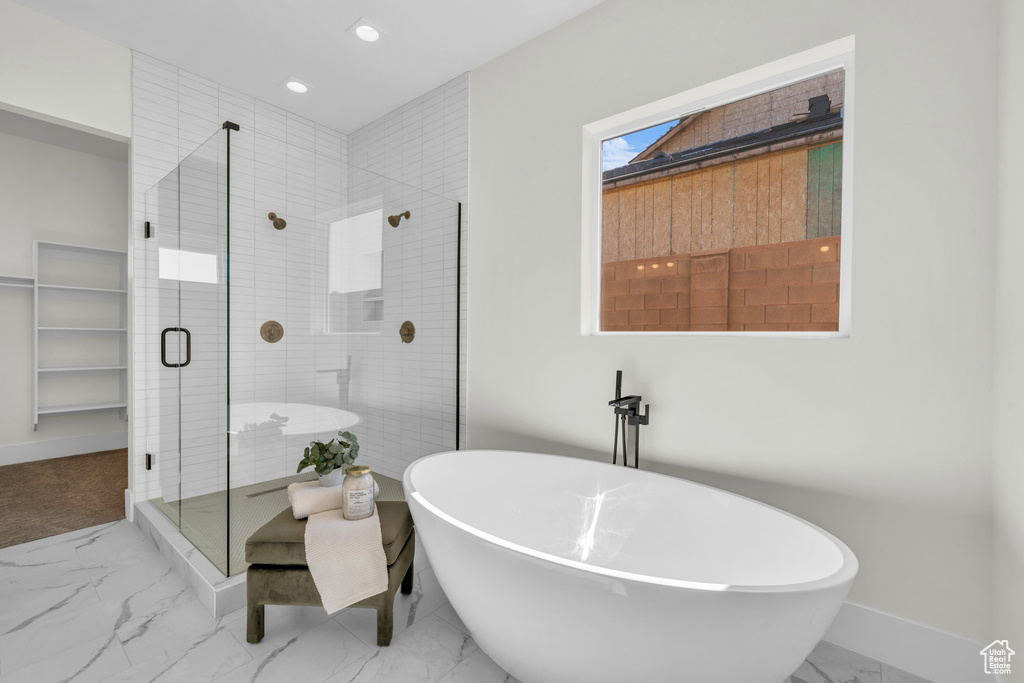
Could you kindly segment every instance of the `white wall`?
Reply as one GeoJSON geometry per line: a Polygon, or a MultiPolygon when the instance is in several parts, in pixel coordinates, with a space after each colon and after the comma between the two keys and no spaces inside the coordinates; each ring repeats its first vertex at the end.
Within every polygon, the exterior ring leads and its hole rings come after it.
{"type": "Polygon", "coordinates": [[[648,468],[694,478],[765,501],[816,522],[849,543],[862,565],[850,599],[866,606],[988,643],[991,594],[990,455],[995,194],[996,3],[904,0],[676,2],[611,0],[477,69],[472,73],[470,183],[475,215],[470,268],[469,444],[473,447],[506,447],[610,458],[613,421],[608,405],[616,369],[625,370],[624,391],[643,394],[653,407],[641,450],[648,468]],[[853,337],[839,340],[706,337],[583,337],[579,335],[581,126],[590,122],[850,34],[856,34],[857,122],[854,210],[853,337]]]}
{"type": "MultiPolygon", "coordinates": [[[[1024,274],[1016,257],[1024,251],[1024,225],[1019,206],[1020,188],[1024,182],[1024,131],[1021,127],[1020,113],[1024,108],[1024,4],[1019,0],[1003,0],[1000,4],[1000,98],[998,136],[999,142],[999,211],[996,244],[997,272],[993,462],[992,477],[993,489],[995,568],[992,583],[995,590],[993,634],[1000,639],[1008,638],[1018,653],[1024,652],[1019,645],[1024,642],[1024,537],[1024,423],[1022,419],[1022,387],[1024,383],[1024,354],[1021,350],[1021,340],[1024,335],[1024,274]]],[[[1016,673],[1012,680],[1024,681],[1024,665],[1015,662],[1016,673]]]]}
{"type": "MultiPolygon", "coordinates": [[[[2,211],[0,274],[32,277],[32,241],[41,240],[125,251],[128,239],[128,163],[0,132],[0,204],[2,211]]],[[[125,446],[126,424],[119,419],[116,411],[41,418],[38,431],[32,431],[32,290],[0,287],[0,309],[3,313],[6,332],[1,347],[4,358],[0,370],[0,464],[48,456],[52,457],[125,446]],[[94,435],[108,435],[107,439],[75,441],[94,435]]]]}
{"type": "Polygon", "coordinates": [[[0,107],[117,139],[127,140],[130,134],[130,51],[126,48],[26,8],[10,0],[0,0],[0,107]]]}

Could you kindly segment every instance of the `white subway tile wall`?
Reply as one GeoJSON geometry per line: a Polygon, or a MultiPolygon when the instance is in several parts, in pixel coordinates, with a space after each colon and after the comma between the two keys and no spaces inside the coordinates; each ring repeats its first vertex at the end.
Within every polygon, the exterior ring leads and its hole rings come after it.
{"type": "MultiPolygon", "coordinates": [[[[455,387],[455,315],[462,316],[462,365],[465,369],[468,130],[468,75],[462,76],[348,136],[135,52],[133,56],[133,179],[134,377],[133,444],[136,499],[190,497],[290,475],[310,438],[330,438],[348,411],[357,415],[362,460],[376,470],[397,478],[415,458],[454,447],[456,423],[465,442],[465,422],[455,414],[456,389],[465,408],[465,380],[455,387]],[[331,224],[375,208],[385,216],[409,210],[413,216],[394,229],[384,223],[382,291],[340,296],[328,293],[331,224]],[[218,266],[226,270],[227,236],[219,229],[228,208],[223,195],[225,133],[219,129],[227,119],[241,126],[231,137],[230,317],[226,286],[159,279],[158,247],[218,254],[218,266]],[[192,363],[179,371],[160,364],[160,330],[186,326],[192,333],[192,363]],[[457,201],[463,201],[463,292],[461,312],[455,310],[457,201]],[[260,338],[260,325],[274,319],[284,326],[284,337],[273,345],[260,338]],[[397,329],[405,319],[417,325],[416,341],[402,345],[397,329]],[[230,482],[226,452],[228,379],[231,405],[230,482]],[[273,211],[288,222],[285,231],[275,230],[266,215],[273,211]],[[154,238],[142,238],[146,220],[153,221],[154,238]],[[154,470],[145,471],[145,453],[156,455],[154,470]],[[173,177],[165,178],[188,156],[173,177]]],[[[168,356],[178,355],[183,335],[169,334],[168,356]]]]}
{"type": "MultiPolygon", "coordinates": [[[[468,179],[469,149],[469,97],[470,75],[465,73],[350,134],[348,138],[349,162],[355,167],[398,180],[427,192],[455,199],[462,204],[461,308],[458,312],[461,322],[459,395],[461,408],[459,418],[460,447],[466,448],[466,429],[465,425],[467,352],[466,333],[469,231],[468,179]]],[[[397,459],[393,471],[381,470],[394,477],[420,455],[431,452],[425,449],[416,456],[415,437],[409,436],[406,447],[390,454],[397,459]]],[[[379,399],[389,405],[402,400],[401,392],[389,385],[383,388],[379,399]]],[[[453,381],[454,375],[449,364],[455,357],[446,350],[442,355],[443,365],[440,369],[445,382],[453,381]]],[[[454,252],[445,251],[444,277],[454,277],[454,252]]],[[[431,437],[435,425],[421,422],[420,433],[424,439],[431,437]]],[[[424,262],[436,263],[428,249],[440,247],[437,243],[424,245],[424,262]]],[[[413,282],[416,278],[414,259],[406,274],[413,282]]],[[[415,422],[410,420],[408,430],[415,430],[415,422]]],[[[445,440],[443,448],[455,447],[445,440]]],[[[452,303],[446,294],[443,305],[452,303]]],[[[448,287],[451,280],[445,279],[443,286],[448,287]]],[[[439,368],[430,368],[428,372],[437,372],[439,368]]],[[[402,438],[392,433],[392,439],[402,438]]],[[[402,291],[418,291],[411,288],[402,291]]]]}

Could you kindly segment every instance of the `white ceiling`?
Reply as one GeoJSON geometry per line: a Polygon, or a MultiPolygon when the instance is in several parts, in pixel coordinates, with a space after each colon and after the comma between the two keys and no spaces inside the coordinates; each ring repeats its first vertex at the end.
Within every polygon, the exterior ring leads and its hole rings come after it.
{"type": "Polygon", "coordinates": [[[354,130],[460,74],[474,68],[598,4],[598,0],[19,0],[20,4],[346,133],[354,130]],[[385,32],[375,44],[362,41],[346,30],[363,16],[385,32]],[[282,85],[290,77],[312,86],[304,96],[292,93],[282,85]]]}

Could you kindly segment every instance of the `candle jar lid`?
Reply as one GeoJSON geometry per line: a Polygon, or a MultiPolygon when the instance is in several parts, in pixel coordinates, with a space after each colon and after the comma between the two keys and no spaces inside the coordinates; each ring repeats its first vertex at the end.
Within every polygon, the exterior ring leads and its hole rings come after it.
{"type": "Polygon", "coordinates": [[[356,476],[367,474],[372,470],[367,466],[352,466],[345,469],[346,474],[356,476]]]}

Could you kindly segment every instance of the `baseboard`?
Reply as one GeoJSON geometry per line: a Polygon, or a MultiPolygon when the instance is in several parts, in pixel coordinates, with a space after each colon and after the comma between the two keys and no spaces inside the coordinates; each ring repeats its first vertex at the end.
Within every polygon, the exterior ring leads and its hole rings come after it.
{"type": "Polygon", "coordinates": [[[0,466],[22,463],[123,448],[127,448],[128,442],[127,431],[64,438],[10,445],[0,446],[0,466]]]}
{"type": "Polygon", "coordinates": [[[134,521],[134,493],[129,489],[125,489],[124,493],[125,499],[125,517],[127,521],[133,523],[134,521]]]}
{"type": "Polygon", "coordinates": [[[847,601],[824,638],[827,641],[936,683],[992,683],[1000,681],[998,677],[984,674],[981,654],[982,644],[847,601]]]}

